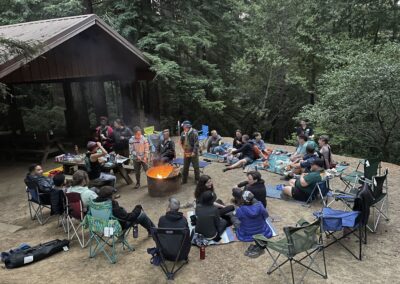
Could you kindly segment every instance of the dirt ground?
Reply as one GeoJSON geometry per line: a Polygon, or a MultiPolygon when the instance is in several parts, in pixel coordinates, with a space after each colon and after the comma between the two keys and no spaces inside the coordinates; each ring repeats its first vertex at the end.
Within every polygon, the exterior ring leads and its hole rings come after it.
{"type": "MultiPolygon", "coordinates": [[[[120,251],[117,264],[110,264],[101,254],[91,260],[88,256],[88,248],[82,250],[77,241],[73,240],[69,251],[59,253],[45,260],[21,268],[10,270],[0,268],[0,283],[154,283],[163,283],[167,282],[160,268],[150,264],[150,256],[146,253],[147,248],[154,247],[154,242],[147,235],[144,229],[140,227],[138,240],[130,237],[129,241],[137,248],[135,252],[120,251]]],[[[400,192],[398,187],[400,183],[399,166],[384,163],[383,167],[389,169],[389,211],[391,222],[382,221],[376,234],[368,234],[368,244],[363,247],[363,261],[357,261],[337,244],[326,249],[328,279],[324,280],[318,276],[309,273],[304,283],[400,283],[398,272],[400,268],[399,249],[400,226],[398,222],[400,215],[400,192]]],[[[206,247],[206,260],[199,260],[199,249],[192,247],[189,264],[178,273],[175,282],[180,283],[252,283],[284,283],[283,279],[278,272],[271,275],[266,275],[266,270],[272,261],[265,254],[256,259],[251,259],[243,255],[249,243],[236,242],[224,245],[206,247]]],[[[35,245],[49,240],[66,238],[64,231],[57,224],[57,217],[52,217],[48,223],[42,226],[35,221],[30,221],[23,180],[28,164],[20,162],[10,165],[3,162],[0,166],[0,222],[22,226],[22,229],[14,233],[1,232],[0,252],[17,246],[23,242],[35,245]]],[[[120,204],[130,210],[138,203],[142,204],[146,212],[155,223],[161,215],[165,213],[168,198],[153,198],[148,195],[144,173],[142,179],[143,188],[135,190],[120,178],[118,182],[118,188],[121,194],[120,204]]],[[[309,209],[297,203],[273,199],[268,199],[267,206],[270,214],[281,217],[281,221],[273,223],[280,235],[276,238],[282,237],[282,227],[293,224],[301,217],[312,220],[312,213],[322,207],[317,201],[309,209]]],[[[218,197],[226,202],[230,201],[231,187],[245,179],[245,175],[240,168],[222,174],[223,163],[212,163],[204,172],[212,177],[218,197]]],[[[191,172],[191,179],[175,196],[180,199],[182,204],[192,200],[195,185],[191,172]]],[[[279,176],[268,172],[261,172],[267,184],[275,184],[282,183],[279,176]]],[[[354,167],[359,159],[335,156],[336,161],[348,161],[354,167]]],[[[357,242],[353,238],[348,241],[353,248],[357,248],[357,242]]],[[[335,180],[333,188],[342,188],[341,181],[335,180]]],[[[49,160],[44,169],[49,169],[56,166],[49,160]]],[[[295,272],[299,275],[304,271],[301,267],[295,266],[295,272]]],[[[289,275],[289,266],[284,266],[284,271],[289,275]]],[[[283,148],[272,144],[272,148],[283,148]]]]}

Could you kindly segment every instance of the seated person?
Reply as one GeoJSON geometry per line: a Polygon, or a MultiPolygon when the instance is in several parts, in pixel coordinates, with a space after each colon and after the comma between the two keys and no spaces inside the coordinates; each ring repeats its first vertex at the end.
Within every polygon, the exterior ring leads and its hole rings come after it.
{"type": "Polygon", "coordinates": [[[150,228],[155,227],[155,225],[150,219],[145,213],[141,205],[136,205],[133,210],[129,213],[122,207],[119,204],[113,197],[113,193],[115,192],[114,188],[110,186],[102,186],[99,191],[97,198],[92,201],[95,203],[99,203],[108,201],[112,201],[112,213],[114,217],[118,219],[120,223],[123,230],[128,230],[132,225],[139,224],[147,230],[149,237],[151,234],[150,228]]]}
{"type": "Polygon", "coordinates": [[[175,148],[175,144],[170,137],[170,133],[168,129],[164,129],[162,135],[163,133],[163,139],[160,143],[157,148],[157,151],[159,155],[160,161],[163,164],[168,163],[172,163],[173,160],[176,156],[175,148]]]}
{"type": "Polygon", "coordinates": [[[212,130],[211,133],[211,135],[208,140],[207,145],[207,152],[210,153],[217,154],[223,150],[219,148],[222,143],[222,137],[219,135],[218,134],[216,130],[212,130]]]}
{"type": "Polygon", "coordinates": [[[249,136],[245,134],[245,135],[242,136],[242,144],[243,144],[239,149],[232,151],[232,154],[235,155],[241,153],[241,155],[240,160],[235,163],[233,165],[227,166],[224,170],[223,168],[223,172],[237,168],[244,167],[244,166],[253,162],[254,158],[253,144],[249,142],[249,136]]]}
{"type": "Polygon", "coordinates": [[[237,220],[238,219],[234,217],[233,213],[234,209],[235,209],[233,205],[224,205],[224,204],[221,200],[217,200],[217,197],[215,193],[212,180],[210,176],[206,175],[201,175],[198,182],[194,193],[196,204],[200,203],[204,193],[208,191],[210,191],[214,193],[216,200],[213,204],[218,210],[221,217],[222,218],[226,220],[229,226],[233,224],[238,225],[237,220]]]}
{"type": "Polygon", "coordinates": [[[63,173],[59,173],[55,175],[54,174],[53,179],[54,189],[56,189],[60,190],[65,191],[66,187],[66,182],[65,175],[63,173]]]}
{"type": "Polygon", "coordinates": [[[24,181],[26,185],[29,189],[34,189],[34,187],[37,187],[38,191],[43,194],[45,194],[40,196],[41,202],[46,205],[51,205],[51,215],[58,214],[63,214],[63,202],[62,195],[63,195],[62,191],[58,190],[54,187],[54,183],[52,179],[44,176],[43,173],[43,169],[40,164],[32,164],[28,169],[28,173],[24,181]]]}
{"type": "Polygon", "coordinates": [[[246,172],[247,180],[242,182],[237,185],[237,188],[234,188],[232,191],[233,196],[235,200],[235,204],[240,204],[240,203],[242,199],[242,195],[244,191],[250,191],[254,196],[257,201],[260,201],[262,205],[266,208],[266,190],[265,183],[261,176],[261,173],[257,171],[251,171],[247,173],[246,172]]]}
{"type": "Polygon", "coordinates": [[[242,146],[242,134],[241,130],[237,129],[239,130],[236,130],[234,139],[233,140],[233,148],[238,149],[242,146]]]}
{"type": "Polygon", "coordinates": [[[72,185],[67,191],[67,192],[71,192],[80,193],[83,206],[86,209],[88,205],[89,205],[91,201],[98,197],[99,196],[95,193],[94,189],[89,189],[88,184],[89,186],[89,179],[88,175],[85,171],[81,170],[78,170],[73,174],[72,179],[72,185]]]}
{"type": "Polygon", "coordinates": [[[255,199],[253,194],[249,191],[244,191],[242,197],[243,201],[241,206],[236,210],[236,216],[240,219],[241,225],[236,232],[237,236],[240,241],[249,242],[253,241],[253,235],[260,234],[264,235],[267,239],[272,237],[272,231],[268,225],[267,226],[266,220],[268,217],[268,213],[265,207],[260,202],[255,199]]]}
{"type": "Polygon", "coordinates": [[[115,186],[116,180],[116,176],[106,173],[102,172],[102,165],[105,161],[105,157],[108,153],[103,147],[100,142],[88,141],[87,148],[88,152],[86,153],[85,162],[86,169],[88,173],[89,180],[101,180],[106,181],[110,183],[110,185],[115,186]]]}
{"type": "Polygon", "coordinates": [[[265,143],[262,139],[261,133],[260,132],[256,132],[252,135],[254,135],[254,139],[253,141],[256,146],[263,152],[267,151],[266,150],[266,146],[265,143]]]}
{"type": "Polygon", "coordinates": [[[321,157],[324,161],[324,168],[326,169],[328,169],[333,168],[331,167],[335,165],[335,163],[332,157],[332,153],[330,145],[328,144],[329,142],[329,137],[326,135],[321,135],[319,138],[318,142],[320,149],[319,154],[320,152],[321,157]]]}
{"type": "Polygon", "coordinates": [[[306,121],[305,120],[301,120],[300,122],[300,126],[296,128],[297,137],[298,136],[302,134],[305,135],[308,139],[312,140],[314,137],[314,133],[312,128],[308,126],[306,121]]]}
{"type": "MultiPolygon", "coordinates": [[[[158,224],[158,228],[162,228],[183,229],[188,228],[188,223],[182,212],[179,211],[180,207],[180,202],[178,199],[171,197],[169,199],[169,203],[166,214],[160,217],[158,224]]],[[[177,242],[177,238],[182,238],[179,236],[160,236],[160,241],[163,245],[163,247],[167,247],[169,249],[163,253],[164,257],[168,260],[175,261],[179,248],[180,243],[177,242]],[[176,255],[172,255],[168,252],[176,252],[176,255]]],[[[177,260],[187,260],[190,251],[191,245],[191,240],[188,232],[185,242],[182,247],[179,259],[177,260]]]]}
{"type": "Polygon", "coordinates": [[[289,186],[285,186],[282,193],[293,198],[300,201],[307,201],[311,194],[317,183],[322,181],[321,175],[324,170],[324,162],[321,158],[317,158],[312,162],[311,167],[311,173],[302,173],[299,179],[293,179],[289,181],[289,186]]]}
{"type": "Polygon", "coordinates": [[[305,134],[301,134],[297,136],[298,141],[298,145],[295,152],[291,155],[290,159],[292,162],[296,162],[303,158],[303,157],[306,152],[306,148],[307,136],[303,135],[305,134]]]}
{"type": "Polygon", "coordinates": [[[216,198],[215,193],[209,190],[202,194],[198,204],[197,203],[195,211],[196,219],[196,223],[195,232],[202,235],[205,238],[209,240],[213,240],[218,242],[221,238],[220,237],[228,226],[228,222],[222,218],[220,216],[218,209],[214,205],[216,198]]]}
{"type": "Polygon", "coordinates": [[[287,170],[290,171],[287,176],[293,177],[295,173],[296,174],[300,174],[303,172],[310,172],[312,163],[318,156],[313,145],[312,144],[308,144],[306,148],[306,153],[303,158],[298,161],[299,162],[294,162],[290,164],[287,166],[287,170]]]}

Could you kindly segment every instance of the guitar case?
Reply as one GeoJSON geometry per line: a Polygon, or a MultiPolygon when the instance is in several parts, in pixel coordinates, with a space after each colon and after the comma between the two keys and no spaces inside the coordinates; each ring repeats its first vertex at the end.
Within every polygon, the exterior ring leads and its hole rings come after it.
{"type": "Polygon", "coordinates": [[[50,241],[15,253],[6,258],[4,262],[6,267],[10,269],[20,267],[46,258],[54,254],[64,250],[67,251],[69,248],[69,240],[63,240],[55,239],[57,240],[50,241]]]}

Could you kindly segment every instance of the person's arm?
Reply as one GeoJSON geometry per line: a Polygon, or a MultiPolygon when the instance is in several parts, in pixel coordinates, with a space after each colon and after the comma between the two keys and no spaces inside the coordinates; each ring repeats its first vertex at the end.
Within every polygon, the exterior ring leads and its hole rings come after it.
{"type": "Polygon", "coordinates": [[[309,185],[305,179],[305,174],[303,173],[300,177],[300,183],[302,187],[307,187],[309,185]]]}
{"type": "Polygon", "coordinates": [[[195,155],[193,154],[198,153],[199,148],[199,144],[198,135],[197,131],[193,131],[192,133],[193,137],[192,135],[193,143],[193,150],[192,155],[195,155]]]}
{"type": "Polygon", "coordinates": [[[244,182],[239,182],[241,183],[237,184],[237,188],[238,186],[240,188],[248,185],[248,181],[242,181],[244,182]]]}
{"type": "Polygon", "coordinates": [[[207,152],[210,152],[211,146],[212,142],[211,144],[211,139],[209,139],[207,143],[207,152]]]}
{"type": "Polygon", "coordinates": [[[225,206],[217,202],[214,202],[213,205],[218,208],[225,208],[225,206]]]}
{"type": "Polygon", "coordinates": [[[247,144],[243,145],[238,149],[231,152],[233,153],[231,154],[235,155],[239,153],[243,152],[244,149],[246,145],[247,144]]]}
{"type": "Polygon", "coordinates": [[[329,149],[328,152],[325,147],[323,148],[322,148],[320,153],[322,154],[325,164],[326,169],[329,169],[330,167],[330,153],[329,149]]]}
{"type": "Polygon", "coordinates": [[[100,153],[95,153],[90,155],[90,160],[93,162],[97,161],[98,159],[99,158],[104,156],[107,155],[107,151],[105,150],[100,142],[97,142],[97,145],[102,152],[100,153]]]}

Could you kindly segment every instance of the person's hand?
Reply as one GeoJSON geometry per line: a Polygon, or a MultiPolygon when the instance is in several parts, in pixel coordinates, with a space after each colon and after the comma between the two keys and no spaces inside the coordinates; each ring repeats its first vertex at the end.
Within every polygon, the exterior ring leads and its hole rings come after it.
{"type": "Polygon", "coordinates": [[[104,134],[102,134],[99,136],[103,139],[107,139],[106,138],[104,134]]]}
{"type": "Polygon", "coordinates": [[[191,157],[195,157],[197,155],[194,153],[195,152],[191,153],[191,157]]]}

